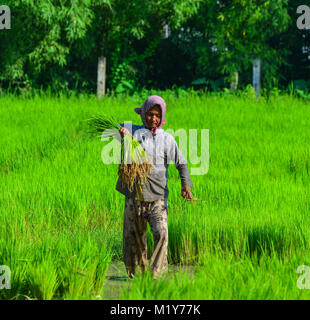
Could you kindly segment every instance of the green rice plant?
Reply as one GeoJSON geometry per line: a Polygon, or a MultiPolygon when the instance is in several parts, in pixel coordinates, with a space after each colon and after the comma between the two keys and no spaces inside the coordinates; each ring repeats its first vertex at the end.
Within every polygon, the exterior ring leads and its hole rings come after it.
{"type": "Polygon", "coordinates": [[[91,299],[101,294],[103,288],[105,276],[109,266],[111,259],[110,249],[106,248],[105,244],[99,241],[95,241],[90,236],[85,237],[78,235],[71,238],[72,243],[70,247],[66,246],[61,254],[62,258],[57,260],[57,266],[61,289],[60,288],[62,298],[67,299],[91,299]]]}
{"type": "MultiPolygon", "coordinates": [[[[128,184],[131,191],[132,191],[136,181],[139,187],[140,192],[141,190],[141,185],[147,181],[148,174],[153,168],[153,164],[138,141],[127,133],[121,141],[121,159],[118,173],[122,182],[128,184]]],[[[89,132],[95,134],[101,133],[100,137],[114,137],[119,134],[118,132],[121,128],[120,126],[113,118],[103,114],[96,114],[87,120],[90,128],[89,132]]]]}
{"type": "Polygon", "coordinates": [[[53,260],[49,259],[40,263],[36,265],[32,265],[29,269],[28,276],[29,289],[32,293],[36,299],[43,300],[51,300],[54,296],[56,292],[59,285],[59,281],[58,277],[57,272],[53,264],[53,260]]]}
{"type": "MultiPolygon", "coordinates": [[[[167,103],[166,128],[210,128],[210,167],[207,175],[191,176],[194,186],[193,195],[201,200],[189,204],[180,195],[179,173],[173,165],[169,166],[169,223],[168,258],[171,278],[154,281],[152,277],[138,278],[129,281],[110,279],[116,274],[111,267],[116,261],[126,272],[122,258],[122,237],[124,197],[114,189],[119,164],[105,165],[100,161],[101,144],[86,133],[83,120],[105,108],[113,117],[126,118],[134,106],[141,102],[141,96],[121,98],[107,97],[101,102],[95,97],[68,98],[36,97],[31,99],[9,96],[0,96],[0,217],[0,265],[7,265],[11,271],[11,290],[0,289],[0,299],[99,299],[104,297],[102,291],[109,292],[115,288],[115,299],[120,291],[118,284],[124,284],[124,292],[119,298],[144,299],[309,299],[309,291],[297,288],[297,281],[300,276],[296,271],[299,265],[310,265],[310,229],[309,129],[310,113],[309,103],[289,96],[271,97],[268,102],[262,97],[258,100],[236,97],[189,96],[176,98],[173,91],[151,93],[163,96],[167,103]],[[189,265],[191,272],[178,272],[175,267],[179,263],[189,265]],[[191,105],[190,118],[174,116],[185,113],[191,105]],[[54,276],[43,277],[44,268],[54,276]]],[[[148,229],[148,246],[152,254],[152,234],[148,229]]],[[[132,114],[133,123],[139,123],[140,115],[132,114]]],[[[189,170],[195,166],[188,155],[189,170]]]]}
{"type": "Polygon", "coordinates": [[[305,299],[309,300],[309,290],[301,290],[297,288],[296,283],[297,276],[296,275],[296,267],[300,262],[301,257],[295,256],[296,262],[287,257],[280,261],[276,255],[263,254],[260,258],[259,263],[245,255],[241,260],[229,252],[218,251],[212,255],[205,255],[202,259],[202,265],[191,269],[186,266],[181,266],[175,267],[170,265],[168,274],[164,276],[159,280],[154,280],[149,271],[144,277],[138,276],[130,282],[130,286],[121,289],[119,293],[119,299],[132,300],[214,300],[240,300],[305,299]]]}

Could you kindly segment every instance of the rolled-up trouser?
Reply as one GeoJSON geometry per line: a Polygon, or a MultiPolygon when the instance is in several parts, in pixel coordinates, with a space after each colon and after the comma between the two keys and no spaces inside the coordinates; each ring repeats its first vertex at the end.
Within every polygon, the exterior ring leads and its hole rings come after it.
{"type": "Polygon", "coordinates": [[[153,236],[154,250],[150,260],[150,267],[155,278],[168,270],[167,254],[168,244],[168,212],[163,199],[156,200],[151,202],[140,201],[125,197],[125,203],[123,233],[123,255],[127,273],[130,278],[134,277],[135,271],[141,267],[142,274],[144,274],[147,264],[147,223],[149,222],[153,236]]]}

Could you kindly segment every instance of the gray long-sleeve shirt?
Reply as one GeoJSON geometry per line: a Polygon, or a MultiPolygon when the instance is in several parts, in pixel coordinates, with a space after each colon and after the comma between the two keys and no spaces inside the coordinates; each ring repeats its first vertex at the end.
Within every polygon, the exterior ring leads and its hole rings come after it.
{"type": "MultiPolygon", "coordinates": [[[[156,135],[154,135],[146,128],[144,126],[132,125],[131,133],[140,143],[148,155],[152,160],[154,167],[148,176],[148,183],[142,185],[142,192],[144,201],[153,201],[164,197],[166,206],[168,206],[168,195],[169,191],[167,186],[168,172],[168,166],[171,161],[176,164],[176,168],[179,172],[182,186],[186,184],[193,187],[190,177],[187,163],[178,147],[176,142],[173,136],[166,132],[161,128],[157,130],[156,135]]],[[[132,192],[129,191],[127,184],[123,184],[119,178],[115,189],[127,197],[134,198],[136,194],[136,190],[135,185],[132,192]]]]}

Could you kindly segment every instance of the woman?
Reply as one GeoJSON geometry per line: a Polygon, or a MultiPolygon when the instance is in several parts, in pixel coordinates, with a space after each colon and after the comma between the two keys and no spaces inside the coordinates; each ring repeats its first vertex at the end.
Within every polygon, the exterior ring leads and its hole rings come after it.
{"type": "Polygon", "coordinates": [[[132,134],[140,143],[152,160],[154,167],[148,177],[147,183],[139,187],[136,185],[132,191],[118,179],[116,189],[125,196],[125,204],[123,234],[123,249],[124,261],[127,273],[129,277],[133,278],[136,270],[140,266],[143,274],[145,272],[147,261],[147,244],[146,240],[147,224],[149,222],[154,241],[154,251],[150,261],[150,265],[154,278],[156,278],[168,269],[167,253],[168,243],[168,190],[167,186],[168,172],[168,166],[170,161],[174,162],[181,178],[181,193],[182,197],[188,200],[192,199],[192,193],[190,187],[193,187],[189,174],[187,163],[179,149],[175,140],[171,135],[160,128],[165,124],[166,102],[159,96],[154,95],[147,98],[142,107],[135,109],[136,113],[140,114],[143,124],[142,126],[133,125],[131,132],[127,129],[121,126],[120,133],[122,138],[127,134],[132,134]]]}

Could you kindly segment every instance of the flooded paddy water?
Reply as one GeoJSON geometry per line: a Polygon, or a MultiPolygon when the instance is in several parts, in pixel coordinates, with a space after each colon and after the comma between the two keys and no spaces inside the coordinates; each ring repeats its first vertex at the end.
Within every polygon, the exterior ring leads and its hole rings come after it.
{"type": "MultiPolygon", "coordinates": [[[[133,280],[128,277],[126,273],[125,264],[121,261],[112,261],[107,272],[103,291],[102,298],[107,300],[114,299],[119,299],[121,291],[127,287],[130,291],[130,286],[133,280]]],[[[195,267],[193,266],[169,265],[168,270],[167,278],[172,277],[176,274],[181,272],[183,273],[185,272],[194,277],[195,267]]]]}

